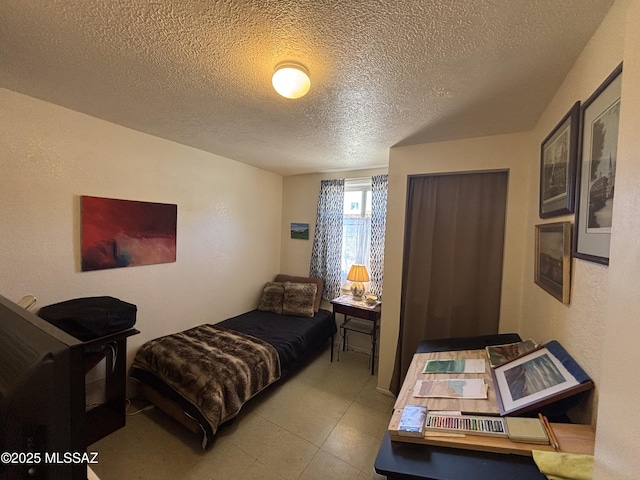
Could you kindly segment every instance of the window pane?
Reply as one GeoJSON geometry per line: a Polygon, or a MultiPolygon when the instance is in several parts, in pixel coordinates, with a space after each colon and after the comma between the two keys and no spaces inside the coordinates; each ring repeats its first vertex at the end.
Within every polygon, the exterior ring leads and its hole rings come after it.
{"type": "Polygon", "coordinates": [[[344,215],[348,215],[350,216],[354,215],[361,216],[362,202],[362,191],[345,191],[344,200],[344,215]]]}
{"type": "Polygon", "coordinates": [[[341,267],[341,275],[343,282],[343,287],[346,288],[350,282],[346,281],[346,277],[350,268],[354,264],[364,264],[370,272],[370,253],[371,217],[371,206],[372,200],[371,189],[370,185],[363,185],[353,186],[345,191],[345,198],[343,214],[343,243],[341,267]]]}
{"type": "Polygon", "coordinates": [[[372,203],[372,192],[371,190],[367,190],[363,193],[365,193],[365,216],[370,217],[371,217],[372,203]]]}
{"type": "Polygon", "coordinates": [[[341,266],[341,277],[345,279],[352,264],[364,264],[369,271],[371,218],[351,217],[345,217],[343,220],[343,252],[341,266]]]}

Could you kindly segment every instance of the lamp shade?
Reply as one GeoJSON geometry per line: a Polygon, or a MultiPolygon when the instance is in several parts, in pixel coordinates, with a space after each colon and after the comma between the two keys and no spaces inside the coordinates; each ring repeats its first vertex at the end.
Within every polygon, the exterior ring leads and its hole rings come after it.
{"type": "Polygon", "coordinates": [[[281,95],[286,98],[294,99],[299,98],[307,94],[311,86],[311,82],[307,70],[301,65],[294,63],[282,63],[277,66],[272,78],[272,83],[275,90],[281,95]]]}
{"type": "Polygon", "coordinates": [[[347,276],[347,280],[354,282],[367,282],[370,280],[368,272],[365,265],[357,264],[351,265],[351,267],[349,272],[347,276]]]}

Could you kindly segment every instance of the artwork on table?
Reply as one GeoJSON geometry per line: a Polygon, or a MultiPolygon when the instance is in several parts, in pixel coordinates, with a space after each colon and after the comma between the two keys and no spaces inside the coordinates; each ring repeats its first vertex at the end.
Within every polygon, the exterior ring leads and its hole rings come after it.
{"type": "Polygon", "coordinates": [[[563,303],[569,303],[570,299],[571,259],[570,251],[571,245],[571,222],[557,222],[545,224],[536,225],[535,246],[535,265],[534,282],[563,303]]]}
{"type": "MultiPolygon", "coordinates": [[[[590,388],[594,384],[589,380],[579,379],[564,366],[574,362],[562,362],[548,347],[543,347],[526,355],[492,370],[501,414],[507,414],[527,411],[590,388]]],[[[580,370],[579,378],[585,373],[580,370]]]]}
{"type": "Polygon", "coordinates": [[[580,102],[576,102],[555,128],[544,140],[541,145],[540,188],[540,195],[539,212],[540,218],[547,218],[573,212],[575,196],[574,189],[575,185],[579,130],[580,102]]]}
{"type": "Polygon", "coordinates": [[[423,373],[427,374],[434,373],[485,373],[485,359],[435,359],[427,361],[423,370],[423,373]]]}
{"type": "Polygon", "coordinates": [[[491,369],[509,362],[527,354],[539,347],[532,339],[527,339],[529,340],[499,345],[490,345],[485,347],[491,369]]]}
{"type": "Polygon", "coordinates": [[[291,223],[291,229],[290,227],[291,235],[291,239],[298,239],[309,240],[309,223],[291,223]]]}
{"type": "Polygon", "coordinates": [[[487,394],[488,386],[482,378],[461,378],[457,379],[431,380],[418,380],[413,390],[413,397],[424,398],[453,398],[476,399],[487,399],[487,394]]]}
{"type": "Polygon", "coordinates": [[[582,106],[582,122],[581,163],[578,176],[579,191],[576,218],[576,231],[574,242],[573,255],[578,258],[608,265],[615,184],[617,153],[618,131],[621,97],[622,65],[619,65],[614,71],[582,106]]]}
{"type": "Polygon", "coordinates": [[[176,262],[177,205],[105,198],[89,196],[81,196],[81,267],[82,271],[176,262]]]}

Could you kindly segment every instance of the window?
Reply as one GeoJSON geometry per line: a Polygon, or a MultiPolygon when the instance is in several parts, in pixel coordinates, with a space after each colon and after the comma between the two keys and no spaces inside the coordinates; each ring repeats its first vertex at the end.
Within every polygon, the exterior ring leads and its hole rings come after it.
{"type": "Polygon", "coordinates": [[[310,264],[310,275],[324,280],[323,299],[331,300],[339,295],[342,287],[346,286],[346,277],[351,266],[356,262],[368,266],[370,281],[368,287],[372,294],[382,297],[384,254],[384,239],[386,224],[386,211],[388,176],[384,174],[365,179],[351,180],[347,181],[343,179],[321,180],[315,231],[310,264]]]}
{"type": "Polygon", "coordinates": [[[345,185],[343,219],[343,233],[341,267],[341,277],[343,286],[347,284],[346,277],[352,264],[364,264],[370,273],[371,208],[372,204],[371,179],[361,179],[359,180],[346,180],[345,185]]]}

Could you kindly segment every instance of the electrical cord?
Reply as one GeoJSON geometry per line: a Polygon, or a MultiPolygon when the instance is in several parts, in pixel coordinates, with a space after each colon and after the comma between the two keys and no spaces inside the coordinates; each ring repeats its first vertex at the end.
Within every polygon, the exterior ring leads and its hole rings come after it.
{"type": "Polygon", "coordinates": [[[112,362],[111,368],[111,372],[114,372],[115,370],[117,359],[118,347],[116,342],[113,342],[108,344],[105,346],[111,349],[112,357],[112,359],[111,364],[112,362]]]}
{"type": "Polygon", "coordinates": [[[131,400],[128,398],[126,398],[126,406],[125,408],[126,416],[131,416],[136,415],[144,411],[150,410],[154,408],[154,405],[150,404],[145,406],[141,408],[136,411],[129,413],[128,410],[131,405],[131,400]]]}

